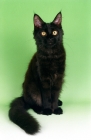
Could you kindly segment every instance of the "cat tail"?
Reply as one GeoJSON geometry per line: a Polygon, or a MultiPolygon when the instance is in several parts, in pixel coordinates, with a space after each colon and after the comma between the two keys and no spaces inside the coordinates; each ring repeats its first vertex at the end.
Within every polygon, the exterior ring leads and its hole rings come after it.
{"type": "Polygon", "coordinates": [[[27,111],[27,109],[29,109],[27,102],[26,104],[25,102],[23,98],[24,97],[19,97],[15,99],[14,99],[10,106],[9,115],[10,120],[16,124],[26,132],[26,133],[30,134],[34,134],[38,132],[40,128],[40,126],[36,119],[31,116],[27,111]]]}

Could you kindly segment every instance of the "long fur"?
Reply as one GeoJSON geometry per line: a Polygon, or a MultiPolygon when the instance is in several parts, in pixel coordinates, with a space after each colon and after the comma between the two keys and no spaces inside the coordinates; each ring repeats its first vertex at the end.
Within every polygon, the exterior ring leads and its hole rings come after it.
{"type": "Polygon", "coordinates": [[[10,120],[16,124],[23,129],[26,133],[33,134],[34,134],[39,131],[40,127],[39,123],[37,122],[35,118],[30,115],[27,111],[30,107],[24,100],[23,97],[19,97],[17,98],[11,103],[9,112],[9,116],[10,120]]]}
{"type": "Polygon", "coordinates": [[[61,92],[64,79],[65,65],[65,61],[66,57],[65,50],[63,44],[63,32],[61,24],[62,19],[61,21],[62,16],[59,12],[53,21],[54,22],[49,23],[45,23],[39,16],[35,14],[34,17],[34,38],[36,42],[37,47],[37,51],[32,58],[29,64],[27,71],[25,75],[25,79],[22,86],[23,88],[23,92],[21,97],[19,97],[12,101],[10,105],[9,116],[10,120],[16,124],[21,128],[27,133],[29,134],[33,134],[37,133],[40,129],[40,126],[36,119],[30,115],[27,111],[29,109],[33,109],[36,113],[46,115],[50,115],[53,113],[59,115],[63,113],[63,110],[58,106],[62,105],[62,102],[58,100],[60,93],[61,92]],[[40,34],[43,32],[45,31],[47,35],[45,37],[40,34]],[[56,32],[57,34],[56,36],[55,34],[56,32]],[[54,35],[53,34],[54,31],[54,35]]]}

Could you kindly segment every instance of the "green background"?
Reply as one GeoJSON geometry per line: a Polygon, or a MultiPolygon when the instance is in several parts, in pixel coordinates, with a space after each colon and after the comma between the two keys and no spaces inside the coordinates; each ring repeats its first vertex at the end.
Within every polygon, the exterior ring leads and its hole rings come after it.
{"type": "Polygon", "coordinates": [[[90,99],[91,87],[91,64],[90,60],[91,52],[91,13],[90,6],[91,2],[87,0],[88,1],[82,0],[67,0],[63,1],[57,0],[58,1],[48,0],[45,1],[41,0],[34,0],[36,1],[28,0],[1,0],[0,3],[0,103],[1,105],[5,105],[9,104],[10,100],[22,94],[22,90],[21,86],[24,79],[24,75],[27,69],[28,64],[36,49],[35,43],[33,39],[33,14],[36,13],[40,15],[44,21],[49,22],[51,22],[54,18],[57,13],[61,10],[63,15],[63,23],[62,21],[64,32],[64,44],[66,51],[67,54],[66,69],[65,84],[64,84],[62,97],[65,102],[74,103],[89,103],[90,99]]]}
{"type": "Polygon", "coordinates": [[[28,64],[33,55],[36,50],[35,43],[33,37],[33,17],[34,13],[39,14],[42,19],[46,22],[51,22],[59,11],[62,11],[63,18],[62,20],[62,24],[64,31],[64,44],[67,56],[66,65],[66,70],[65,81],[62,93],[61,98],[64,103],[63,108],[66,110],[70,107],[75,114],[74,106],[78,111],[80,107],[84,108],[81,110],[90,110],[91,104],[91,1],[89,0],[0,0],[0,107],[2,111],[9,109],[9,102],[16,97],[21,95],[22,91],[22,85],[24,78],[25,73],[27,69],[28,64]]]}

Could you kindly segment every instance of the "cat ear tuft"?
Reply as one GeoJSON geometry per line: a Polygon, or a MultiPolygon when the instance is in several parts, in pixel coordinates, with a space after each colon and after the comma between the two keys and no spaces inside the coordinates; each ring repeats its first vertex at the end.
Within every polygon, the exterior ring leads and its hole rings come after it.
{"type": "Polygon", "coordinates": [[[54,19],[53,22],[55,24],[58,26],[61,24],[62,20],[62,16],[61,12],[59,12],[54,19]]]}
{"type": "Polygon", "coordinates": [[[43,23],[43,20],[36,14],[34,14],[34,26],[38,28],[41,28],[43,23]]]}

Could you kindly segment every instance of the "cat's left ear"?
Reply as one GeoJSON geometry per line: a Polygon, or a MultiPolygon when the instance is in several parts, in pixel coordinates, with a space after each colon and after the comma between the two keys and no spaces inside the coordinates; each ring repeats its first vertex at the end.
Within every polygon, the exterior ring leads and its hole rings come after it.
{"type": "Polygon", "coordinates": [[[43,23],[43,20],[36,14],[34,14],[34,26],[38,28],[41,28],[43,23]]]}
{"type": "Polygon", "coordinates": [[[60,26],[60,25],[62,21],[62,16],[61,12],[59,12],[54,19],[53,22],[55,24],[58,26],[60,26]]]}

